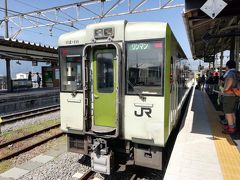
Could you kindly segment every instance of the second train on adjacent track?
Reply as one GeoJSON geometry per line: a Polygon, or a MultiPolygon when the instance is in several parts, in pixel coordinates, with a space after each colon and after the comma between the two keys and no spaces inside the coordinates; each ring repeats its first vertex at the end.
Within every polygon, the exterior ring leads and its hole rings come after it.
{"type": "Polygon", "coordinates": [[[116,165],[117,160],[124,156],[126,160],[131,160],[136,165],[162,170],[164,157],[163,150],[171,132],[176,125],[183,104],[193,82],[193,75],[189,67],[189,63],[184,53],[167,23],[153,22],[128,22],[124,20],[118,21],[105,22],[87,25],[85,29],[79,30],[61,35],[58,42],[61,79],[60,103],[61,107],[61,128],[68,134],[68,145],[70,151],[79,152],[91,157],[91,166],[92,170],[105,174],[110,174],[116,165]]]}

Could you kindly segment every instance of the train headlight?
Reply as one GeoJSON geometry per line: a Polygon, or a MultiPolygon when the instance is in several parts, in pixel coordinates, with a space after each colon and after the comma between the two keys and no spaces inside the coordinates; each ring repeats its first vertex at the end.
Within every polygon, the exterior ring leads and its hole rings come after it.
{"type": "Polygon", "coordinates": [[[96,29],[94,33],[95,38],[103,38],[103,29],[96,29]]]}
{"type": "Polygon", "coordinates": [[[106,28],[104,29],[96,29],[94,32],[94,36],[97,40],[99,38],[104,38],[113,37],[114,36],[114,32],[113,28],[106,28]]]}
{"type": "Polygon", "coordinates": [[[108,28],[104,29],[104,36],[107,37],[113,37],[114,33],[113,35],[113,28],[108,28]]]}

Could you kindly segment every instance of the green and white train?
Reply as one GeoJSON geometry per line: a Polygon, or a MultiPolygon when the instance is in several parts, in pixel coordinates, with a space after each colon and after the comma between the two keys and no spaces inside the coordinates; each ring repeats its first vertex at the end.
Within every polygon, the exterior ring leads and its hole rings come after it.
{"type": "Polygon", "coordinates": [[[176,125],[180,112],[181,108],[192,85],[193,79],[192,73],[189,69],[185,54],[176,40],[168,24],[156,22],[129,22],[122,20],[87,25],[85,29],[61,35],[58,42],[61,80],[60,104],[61,106],[61,129],[68,134],[68,147],[70,151],[81,153],[91,157],[91,166],[92,170],[105,174],[109,174],[113,171],[118,159],[124,158],[131,161],[136,165],[162,170],[164,157],[163,150],[172,130],[176,125]]]}

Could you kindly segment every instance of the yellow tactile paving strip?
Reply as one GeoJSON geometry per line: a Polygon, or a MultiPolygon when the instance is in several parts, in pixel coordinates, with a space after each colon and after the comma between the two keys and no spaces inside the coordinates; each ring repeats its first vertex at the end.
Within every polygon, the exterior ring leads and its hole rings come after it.
{"type": "Polygon", "coordinates": [[[219,122],[218,120],[219,118],[207,94],[205,92],[205,106],[207,111],[209,122],[211,129],[216,149],[218,158],[223,176],[225,180],[240,180],[240,154],[237,148],[229,135],[225,134],[222,133],[222,127],[219,122]]]}

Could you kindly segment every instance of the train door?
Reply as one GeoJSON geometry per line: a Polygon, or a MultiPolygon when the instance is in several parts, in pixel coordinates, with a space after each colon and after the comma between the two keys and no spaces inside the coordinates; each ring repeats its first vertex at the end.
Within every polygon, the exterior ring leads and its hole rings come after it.
{"type": "Polygon", "coordinates": [[[176,112],[177,106],[176,97],[177,99],[176,93],[177,95],[176,82],[176,73],[175,58],[174,60],[172,56],[171,59],[171,65],[170,69],[171,83],[171,125],[170,123],[171,129],[174,125],[175,126],[177,115],[176,112]]]}
{"type": "Polygon", "coordinates": [[[117,89],[117,68],[116,49],[111,49],[99,49],[93,50],[92,76],[93,84],[92,82],[93,98],[93,118],[95,126],[102,126],[116,128],[117,107],[116,109],[117,89]]]}

